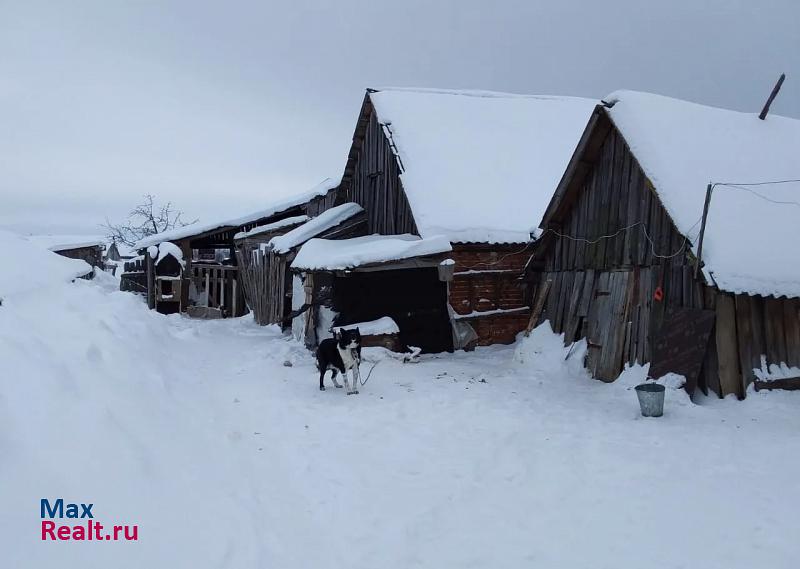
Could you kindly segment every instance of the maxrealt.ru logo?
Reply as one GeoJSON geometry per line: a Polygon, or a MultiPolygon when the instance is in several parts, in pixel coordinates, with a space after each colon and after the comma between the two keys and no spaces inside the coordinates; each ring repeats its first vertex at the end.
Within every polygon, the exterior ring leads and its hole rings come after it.
{"type": "Polygon", "coordinates": [[[41,499],[40,505],[41,525],[41,540],[65,541],[69,540],[80,541],[138,541],[138,525],[111,525],[107,526],[95,520],[93,511],[94,503],[65,503],[61,497],[51,502],[47,499],[41,499]],[[67,520],[85,520],[68,523],[57,523],[52,519],[67,520]]]}

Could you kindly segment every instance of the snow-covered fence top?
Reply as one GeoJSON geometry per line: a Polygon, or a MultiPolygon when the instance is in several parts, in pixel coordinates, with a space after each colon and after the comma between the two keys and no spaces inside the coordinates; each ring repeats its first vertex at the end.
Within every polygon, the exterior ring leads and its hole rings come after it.
{"type": "Polygon", "coordinates": [[[384,316],[375,320],[344,325],[335,327],[334,330],[349,330],[358,328],[361,335],[375,335],[398,334],[400,331],[398,326],[394,320],[388,316],[384,316]]]}
{"type": "Polygon", "coordinates": [[[451,243],[441,235],[423,239],[417,236],[407,235],[375,235],[339,240],[311,239],[301,247],[291,266],[297,270],[343,270],[375,263],[389,262],[452,251],[451,243]]]}
{"type": "Polygon", "coordinates": [[[389,88],[370,91],[369,95],[385,134],[399,157],[403,168],[400,177],[420,234],[424,237],[443,235],[453,242],[523,243],[530,240],[530,233],[540,219],[565,169],[597,101],[571,97],[530,96],[480,91],[461,91],[389,88]]]}
{"type": "Polygon", "coordinates": [[[613,104],[608,113],[651,182],[679,231],[689,238],[696,253],[707,184],[724,183],[713,190],[705,232],[702,258],[706,275],[723,290],[738,293],[795,297],[800,293],[800,182],[753,184],[800,179],[800,121],[772,114],[760,121],[756,113],[746,113],[711,107],[642,92],[618,91],[604,100],[613,104]]]}

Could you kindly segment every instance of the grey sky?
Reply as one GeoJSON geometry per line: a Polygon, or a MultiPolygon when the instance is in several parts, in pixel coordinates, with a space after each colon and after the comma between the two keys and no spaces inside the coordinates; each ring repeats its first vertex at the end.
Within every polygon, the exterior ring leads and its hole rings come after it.
{"type": "Polygon", "coordinates": [[[526,93],[578,95],[599,98],[618,88],[646,90],[728,108],[758,112],[780,71],[789,75],[772,112],[800,118],[800,4],[799,0],[562,1],[428,1],[152,2],[0,0],[0,224],[20,231],[93,232],[106,215],[119,219],[146,191],[173,201],[190,215],[206,218],[257,209],[264,201],[305,190],[325,177],[342,173],[364,87],[389,85],[488,89],[526,93]]]}

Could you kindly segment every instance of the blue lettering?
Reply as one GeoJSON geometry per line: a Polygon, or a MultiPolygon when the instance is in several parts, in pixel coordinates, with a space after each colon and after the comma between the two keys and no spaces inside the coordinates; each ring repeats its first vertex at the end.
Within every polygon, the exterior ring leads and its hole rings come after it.
{"type": "Polygon", "coordinates": [[[41,518],[47,517],[52,518],[56,517],[61,518],[63,517],[63,499],[58,498],[55,502],[54,506],[52,507],[47,499],[41,499],[41,518]]]}

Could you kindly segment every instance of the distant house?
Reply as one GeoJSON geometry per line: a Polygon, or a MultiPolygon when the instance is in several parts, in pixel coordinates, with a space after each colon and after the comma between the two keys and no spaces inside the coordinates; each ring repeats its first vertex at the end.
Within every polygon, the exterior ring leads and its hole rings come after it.
{"type": "MultiPolygon", "coordinates": [[[[521,277],[533,243],[533,220],[542,214],[596,102],[580,98],[529,96],[487,92],[410,89],[368,89],[363,101],[342,181],[339,201],[358,203],[366,212],[367,234],[393,235],[448,242],[449,271],[439,271],[439,259],[430,257],[413,262],[404,255],[383,259],[383,265],[365,267],[357,261],[335,271],[363,284],[348,293],[361,295],[363,303],[329,308],[337,314],[335,324],[350,324],[354,318],[371,320],[391,315],[410,342],[426,343],[429,351],[511,342],[530,320],[529,302],[521,277]],[[390,300],[405,310],[394,310],[384,304],[390,300]],[[368,287],[381,287],[378,293],[368,287]]],[[[291,268],[303,274],[297,260],[291,268]]],[[[337,252],[347,244],[336,244],[337,252]]]]}
{"type": "Polygon", "coordinates": [[[204,223],[196,223],[147,237],[139,241],[135,246],[143,257],[143,268],[146,275],[148,302],[151,308],[155,308],[158,295],[156,261],[159,257],[159,246],[163,243],[172,243],[180,250],[183,263],[179,286],[175,288],[181,294],[173,299],[180,304],[177,310],[201,317],[219,317],[240,316],[248,312],[248,304],[255,304],[256,298],[247,298],[247,289],[243,287],[236,251],[235,235],[245,234],[255,228],[302,216],[314,216],[332,207],[337,195],[338,181],[327,179],[307,193],[278,201],[258,211],[241,216],[204,223]]]}
{"type": "Polygon", "coordinates": [[[27,239],[47,249],[67,258],[80,259],[85,261],[94,267],[104,268],[103,255],[105,248],[105,239],[101,237],[81,235],[30,235],[27,239]]]}
{"type": "Polygon", "coordinates": [[[136,256],[127,246],[119,244],[115,241],[112,241],[107,250],[105,256],[106,261],[121,262],[132,259],[136,256]]]}
{"type": "Polygon", "coordinates": [[[696,358],[687,389],[693,392],[695,380],[702,390],[743,397],[749,382],[787,374],[776,366],[800,366],[800,183],[770,183],[800,177],[800,121],[771,115],[763,121],[752,114],[713,108],[650,94],[625,91],[615,93],[595,109],[540,224],[543,233],[530,266],[532,278],[539,286],[540,321],[549,320],[555,331],[564,334],[566,343],[585,337],[588,341],[587,365],[595,377],[609,381],[617,377],[625,363],[652,362],[662,371],[680,372],[696,358]],[[709,195],[707,220],[702,216],[709,195]]]}

